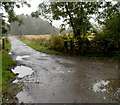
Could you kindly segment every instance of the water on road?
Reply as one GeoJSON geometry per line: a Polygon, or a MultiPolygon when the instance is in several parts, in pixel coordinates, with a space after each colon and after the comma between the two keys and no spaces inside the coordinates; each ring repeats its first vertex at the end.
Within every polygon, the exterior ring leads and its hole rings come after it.
{"type": "Polygon", "coordinates": [[[20,66],[13,70],[13,72],[18,73],[18,78],[22,77],[19,81],[15,79],[14,83],[18,83],[20,82],[24,83],[24,85],[21,91],[15,96],[18,98],[19,102],[30,103],[111,103],[116,102],[120,100],[118,96],[120,92],[120,81],[118,78],[118,63],[117,61],[101,60],[85,59],[81,59],[69,57],[55,55],[42,53],[35,50],[27,46],[27,45],[13,37],[8,38],[10,39],[12,47],[10,54],[13,58],[15,60],[17,60],[20,65],[25,65],[21,67],[20,66]]]}

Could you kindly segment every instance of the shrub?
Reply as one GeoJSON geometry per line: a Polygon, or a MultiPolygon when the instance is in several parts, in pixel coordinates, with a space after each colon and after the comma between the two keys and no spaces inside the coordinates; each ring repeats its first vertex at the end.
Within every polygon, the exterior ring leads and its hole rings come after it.
{"type": "Polygon", "coordinates": [[[59,35],[51,35],[49,42],[50,43],[49,48],[56,51],[60,51],[63,52],[64,50],[64,42],[60,37],[59,35]]]}

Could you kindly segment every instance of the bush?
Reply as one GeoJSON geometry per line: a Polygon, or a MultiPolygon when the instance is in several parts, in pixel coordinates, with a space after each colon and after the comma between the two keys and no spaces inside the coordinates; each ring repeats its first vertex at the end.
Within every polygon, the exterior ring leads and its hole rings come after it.
{"type": "Polygon", "coordinates": [[[51,36],[49,40],[49,48],[53,50],[63,52],[64,50],[64,42],[60,37],[59,35],[51,35],[51,36]]]}

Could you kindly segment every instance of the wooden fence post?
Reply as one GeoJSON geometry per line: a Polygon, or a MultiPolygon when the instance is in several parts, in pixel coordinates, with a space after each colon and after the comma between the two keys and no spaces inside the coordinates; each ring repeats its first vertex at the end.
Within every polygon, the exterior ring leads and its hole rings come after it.
{"type": "Polygon", "coordinates": [[[5,42],[3,37],[2,42],[2,49],[5,49],[5,42]]]}
{"type": "Polygon", "coordinates": [[[78,45],[79,49],[78,47],[80,55],[82,53],[81,49],[82,51],[82,47],[81,43],[82,45],[81,41],[78,41],[78,45]]]}
{"type": "Polygon", "coordinates": [[[73,42],[74,41],[70,40],[70,50],[72,54],[73,52],[73,42]]]}
{"type": "Polygon", "coordinates": [[[65,52],[68,53],[68,42],[66,41],[64,42],[65,52]]]}

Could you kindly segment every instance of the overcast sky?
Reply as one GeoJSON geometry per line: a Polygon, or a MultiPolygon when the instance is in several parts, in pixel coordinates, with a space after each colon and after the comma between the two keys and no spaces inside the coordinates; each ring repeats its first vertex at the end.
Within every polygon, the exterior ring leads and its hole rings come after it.
{"type": "MultiPolygon", "coordinates": [[[[29,4],[30,3],[31,4],[31,7],[30,8],[26,6],[20,8],[18,8],[16,6],[15,11],[17,15],[19,15],[23,13],[23,14],[27,14],[30,15],[32,12],[35,12],[38,8],[37,7],[38,7],[38,5],[42,2],[46,0],[27,0],[29,4]]],[[[53,21],[53,25],[56,26],[58,29],[60,25],[62,23],[62,20],[57,21],[55,20],[53,21]]],[[[47,1],[47,0],[46,1],[47,1]]]]}
{"type": "MultiPolygon", "coordinates": [[[[30,15],[32,12],[35,12],[38,9],[37,7],[38,7],[39,4],[44,1],[47,1],[47,0],[27,0],[27,2],[31,4],[31,7],[30,8],[26,6],[20,8],[15,8],[15,12],[16,12],[16,14],[18,14],[19,15],[23,13],[23,14],[27,14],[30,15]]],[[[59,21],[53,20],[53,25],[59,28],[60,25],[61,25],[62,22],[62,20],[59,20],[59,21]]],[[[97,22],[96,23],[94,19],[91,19],[90,22],[92,22],[93,24],[97,24],[97,22]]],[[[111,0],[106,0],[106,1],[111,1],[111,0]]],[[[49,0],[48,0],[49,1],[49,0]]],[[[114,3],[114,2],[113,2],[114,3]]],[[[94,17],[94,16],[93,17],[94,17]]]]}
{"type": "MultiPolygon", "coordinates": [[[[44,1],[48,1],[46,0],[27,0],[29,4],[30,2],[31,6],[30,8],[26,6],[19,8],[16,7],[15,10],[16,14],[19,15],[23,13],[24,14],[28,14],[29,15],[33,12],[34,12],[38,9],[38,5],[44,1]]],[[[62,20],[53,20],[53,25],[58,28],[60,28],[61,23],[62,25],[62,20]]],[[[96,23],[93,19],[89,20],[94,24],[96,24],[96,23]]],[[[68,26],[67,25],[67,27],[68,27],[68,26]]]]}

